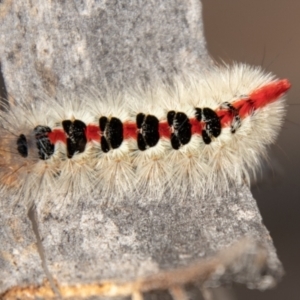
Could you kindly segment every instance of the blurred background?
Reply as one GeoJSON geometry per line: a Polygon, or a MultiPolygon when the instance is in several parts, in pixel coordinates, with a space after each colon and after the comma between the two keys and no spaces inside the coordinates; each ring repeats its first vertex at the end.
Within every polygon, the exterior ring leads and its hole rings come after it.
{"type": "Polygon", "coordinates": [[[300,0],[295,0],[203,0],[204,27],[209,51],[213,58],[217,60],[245,62],[254,65],[262,65],[265,69],[274,73],[281,78],[288,78],[292,83],[292,88],[288,95],[288,110],[287,119],[281,132],[277,143],[271,150],[271,159],[264,172],[262,179],[253,184],[252,191],[260,209],[264,222],[270,233],[277,249],[278,254],[284,266],[286,274],[281,283],[273,290],[262,292],[249,290],[242,286],[234,286],[234,293],[238,300],[246,300],[253,299],[257,300],[300,299],[300,145],[300,8],[300,0]]]}

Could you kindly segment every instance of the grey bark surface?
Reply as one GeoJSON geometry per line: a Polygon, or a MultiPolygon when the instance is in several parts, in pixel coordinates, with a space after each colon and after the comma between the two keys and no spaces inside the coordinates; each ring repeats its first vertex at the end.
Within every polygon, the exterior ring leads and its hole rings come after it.
{"type": "MultiPolygon", "coordinates": [[[[245,236],[253,237],[253,248],[244,251],[247,259],[237,260],[240,264],[222,265],[222,272],[217,268],[205,279],[186,280],[185,284],[198,282],[210,286],[216,286],[220,283],[235,281],[246,284],[250,287],[264,289],[273,286],[282,275],[282,268],[268,231],[264,226],[255,201],[247,186],[234,187],[228,194],[213,194],[203,200],[191,195],[182,200],[180,194],[171,199],[166,190],[165,199],[157,204],[156,199],[133,197],[121,199],[111,206],[101,206],[96,194],[89,199],[82,199],[76,204],[67,206],[63,214],[56,206],[49,209],[37,206],[36,218],[47,268],[56,282],[64,286],[106,282],[132,282],[165,271],[193,266],[194,262],[211,257],[245,236]],[[257,258],[265,256],[262,264],[255,264],[257,258]]],[[[39,1],[31,2],[6,0],[0,3],[0,56],[3,75],[10,101],[43,101],[39,96],[43,93],[52,97],[62,92],[73,94],[81,93],[83,87],[109,88],[121,90],[142,81],[150,84],[158,80],[170,80],[174,74],[196,70],[207,71],[212,63],[206,49],[201,16],[201,3],[197,1],[162,0],[158,1],[39,1]]],[[[4,204],[14,200],[3,196],[0,217],[0,293],[17,287],[42,286],[47,277],[41,261],[34,233],[25,208],[20,206],[12,213],[4,204]]],[[[158,299],[169,299],[170,295],[175,299],[184,299],[179,292],[172,289],[173,284],[166,284],[165,289],[172,291],[166,296],[154,296],[158,299]]],[[[153,284],[153,290],[164,288],[153,284]]],[[[133,299],[140,299],[138,293],[133,299]]]]}

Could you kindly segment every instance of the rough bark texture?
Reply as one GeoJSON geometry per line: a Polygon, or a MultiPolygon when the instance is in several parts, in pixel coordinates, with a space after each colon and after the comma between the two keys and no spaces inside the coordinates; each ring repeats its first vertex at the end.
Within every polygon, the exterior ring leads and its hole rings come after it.
{"type": "MultiPolygon", "coordinates": [[[[282,269],[268,232],[262,222],[256,203],[247,187],[233,187],[230,193],[221,195],[217,194],[203,200],[191,195],[185,200],[179,196],[170,199],[166,191],[166,200],[158,203],[153,199],[141,199],[137,196],[129,199],[121,199],[112,207],[100,206],[96,194],[93,199],[82,199],[63,213],[53,206],[51,210],[37,208],[36,217],[45,257],[43,268],[30,221],[24,207],[19,207],[13,213],[2,206],[0,213],[0,293],[10,291],[5,297],[12,299],[21,293],[21,299],[38,295],[45,298],[55,297],[47,283],[43,284],[48,269],[56,282],[73,290],[73,295],[61,291],[62,296],[96,296],[111,297],[113,293],[95,290],[95,294],[84,294],[74,288],[74,284],[86,284],[106,282],[138,282],[147,276],[156,276],[160,271],[178,269],[188,274],[195,261],[213,256],[246,235],[251,236],[255,239],[245,242],[244,248],[240,246],[233,246],[234,259],[226,261],[226,253],[209,262],[210,269],[203,276],[200,264],[193,280],[187,275],[179,282],[173,277],[162,286],[156,282],[153,286],[132,285],[128,293],[114,292],[117,297],[133,295],[133,299],[141,299],[141,293],[156,290],[170,290],[168,295],[158,293],[157,299],[186,299],[181,286],[192,283],[216,287],[221,282],[238,281],[251,287],[264,289],[273,286],[282,274],[282,269]],[[243,249],[242,254],[235,249],[243,249]]],[[[207,71],[212,63],[206,51],[201,20],[201,4],[197,1],[162,0],[158,1],[11,1],[7,0],[0,3],[0,55],[2,70],[10,101],[21,99],[44,101],[38,98],[41,92],[54,97],[57,92],[79,93],[82,87],[113,88],[121,89],[134,85],[141,80],[150,84],[158,79],[167,80],[175,74],[195,69],[207,71]]],[[[157,280],[169,277],[164,273],[157,280]]],[[[1,199],[3,203],[15,200],[1,199]]]]}

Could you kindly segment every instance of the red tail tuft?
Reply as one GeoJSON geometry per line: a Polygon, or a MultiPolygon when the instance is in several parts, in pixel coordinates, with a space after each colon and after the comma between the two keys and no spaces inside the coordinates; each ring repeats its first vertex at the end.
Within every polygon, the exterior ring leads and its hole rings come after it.
{"type": "Polygon", "coordinates": [[[290,88],[291,86],[290,82],[286,79],[282,79],[284,80],[280,80],[272,82],[252,92],[249,97],[251,101],[252,99],[254,109],[256,109],[264,106],[274,101],[278,98],[290,88]]]}

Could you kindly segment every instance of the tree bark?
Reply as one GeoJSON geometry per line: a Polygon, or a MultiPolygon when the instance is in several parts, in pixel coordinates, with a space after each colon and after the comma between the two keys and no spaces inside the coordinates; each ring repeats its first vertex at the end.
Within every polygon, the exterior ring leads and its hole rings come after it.
{"type": "MultiPolygon", "coordinates": [[[[205,199],[190,195],[184,200],[180,195],[170,199],[166,191],[166,200],[158,203],[154,199],[137,197],[120,199],[112,206],[101,206],[96,194],[90,199],[82,199],[74,205],[69,205],[63,214],[57,207],[36,207],[32,218],[28,217],[26,208],[20,206],[12,212],[8,208],[13,196],[1,199],[0,222],[0,292],[5,299],[54,298],[59,294],[63,297],[100,299],[115,296],[122,298],[130,296],[134,299],[149,298],[151,293],[157,294],[157,299],[186,299],[184,287],[198,284],[203,289],[234,281],[243,283],[253,288],[265,289],[273,286],[281,277],[282,269],[268,231],[264,226],[255,201],[247,186],[235,186],[229,193],[212,195],[205,199]]],[[[207,71],[213,64],[207,52],[203,31],[200,2],[193,0],[184,2],[177,0],[133,1],[17,1],[7,0],[0,3],[0,55],[2,71],[8,95],[8,101],[46,101],[39,97],[43,93],[53,98],[59,93],[74,95],[82,93],[82,88],[113,89],[122,90],[134,86],[139,82],[146,82],[150,85],[159,80],[170,81],[173,75],[196,71],[207,71]]]]}

